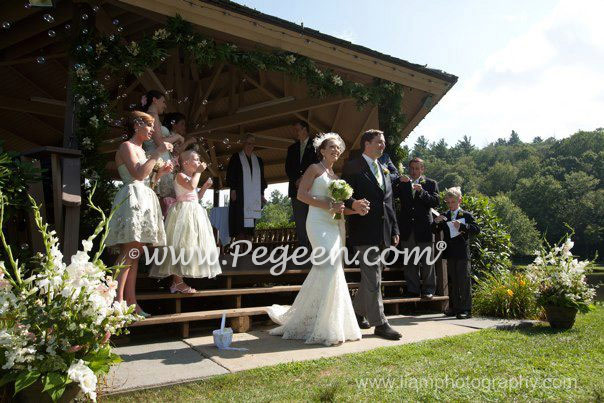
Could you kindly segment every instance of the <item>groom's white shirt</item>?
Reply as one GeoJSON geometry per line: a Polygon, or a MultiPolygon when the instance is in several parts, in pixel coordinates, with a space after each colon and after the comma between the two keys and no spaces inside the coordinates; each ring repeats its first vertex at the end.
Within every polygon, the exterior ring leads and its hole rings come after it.
{"type": "Polygon", "coordinates": [[[385,184],[382,173],[380,167],[379,163],[377,159],[373,159],[364,153],[362,153],[362,155],[368,164],[371,172],[373,173],[374,171],[374,163],[378,162],[378,168],[377,173],[379,177],[377,181],[381,182],[382,186],[386,185],[385,184]]]}

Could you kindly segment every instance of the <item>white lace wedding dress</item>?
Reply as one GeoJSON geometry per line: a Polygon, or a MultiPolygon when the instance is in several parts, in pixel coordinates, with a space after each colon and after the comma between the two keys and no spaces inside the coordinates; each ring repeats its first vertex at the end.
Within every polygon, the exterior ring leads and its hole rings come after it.
{"type": "MultiPolygon", "coordinates": [[[[282,335],[284,339],[302,339],[308,344],[318,344],[333,345],[349,340],[361,340],[361,332],[356,319],[342,265],[342,255],[332,261],[324,254],[312,268],[304,282],[291,307],[274,305],[267,310],[270,318],[280,326],[270,331],[271,335],[282,335]]],[[[335,220],[327,210],[310,206],[306,224],[307,233],[313,250],[322,247],[332,256],[338,253],[345,240],[344,220],[335,220]]],[[[310,193],[314,196],[327,198],[329,184],[331,180],[326,172],[314,180],[310,193]]]]}

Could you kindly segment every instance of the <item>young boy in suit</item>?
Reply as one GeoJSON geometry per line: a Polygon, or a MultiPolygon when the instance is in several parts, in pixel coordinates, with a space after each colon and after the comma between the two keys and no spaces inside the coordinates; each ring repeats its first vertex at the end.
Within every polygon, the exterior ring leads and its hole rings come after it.
{"type": "Polygon", "coordinates": [[[459,319],[465,319],[471,317],[471,259],[469,241],[469,236],[477,234],[481,231],[470,212],[461,209],[462,194],[460,187],[453,187],[446,190],[445,201],[449,209],[446,213],[435,218],[431,228],[436,233],[442,230],[447,247],[443,252],[443,258],[447,259],[447,268],[450,294],[449,299],[449,309],[444,315],[455,316],[459,319]]]}

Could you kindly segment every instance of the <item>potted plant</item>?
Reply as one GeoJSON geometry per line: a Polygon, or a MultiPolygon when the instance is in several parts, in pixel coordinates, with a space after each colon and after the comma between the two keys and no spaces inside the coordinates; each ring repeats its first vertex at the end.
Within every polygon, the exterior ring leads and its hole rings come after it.
{"type": "MultiPolygon", "coordinates": [[[[73,256],[69,265],[64,263],[54,231],[49,232],[48,225],[42,222],[38,207],[31,197],[36,225],[42,234],[45,250],[28,268],[14,260],[11,249],[0,230],[0,239],[6,252],[6,262],[0,262],[0,387],[11,387],[22,401],[71,401],[80,393],[92,400],[96,400],[97,378],[109,371],[110,366],[120,361],[120,357],[112,353],[109,338],[124,331],[125,327],[139,318],[133,313],[135,307],[115,301],[117,283],[114,277],[120,266],[108,267],[100,260],[111,214],[108,218],[99,208],[92,205],[92,191],[89,197],[90,206],[101,214],[102,220],[91,237],[82,241],[83,249],[73,256]],[[93,246],[93,239],[102,233],[99,247],[93,258],[89,255],[93,246]]],[[[0,191],[0,223],[3,222],[6,198],[0,191]]]]}
{"type": "Polygon", "coordinates": [[[552,247],[547,244],[549,251],[544,248],[536,252],[536,256],[532,264],[527,267],[527,275],[538,284],[536,295],[538,304],[544,308],[547,319],[553,329],[570,329],[574,324],[575,318],[578,311],[585,313],[590,310],[590,305],[595,295],[595,290],[586,283],[586,275],[590,270],[590,260],[579,261],[572,256],[571,250],[574,244],[568,235],[564,241],[552,247]]]}

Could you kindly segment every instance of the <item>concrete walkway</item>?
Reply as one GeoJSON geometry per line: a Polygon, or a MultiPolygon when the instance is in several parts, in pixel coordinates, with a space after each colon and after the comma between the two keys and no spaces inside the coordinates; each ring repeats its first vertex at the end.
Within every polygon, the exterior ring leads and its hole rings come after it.
{"type": "Polygon", "coordinates": [[[255,368],[297,361],[309,360],[365,351],[381,347],[393,346],[473,332],[485,328],[501,328],[521,326],[532,326],[532,321],[515,321],[479,318],[460,320],[444,317],[440,314],[413,316],[392,316],[388,318],[391,325],[404,335],[400,341],[389,341],[373,336],[373,329],[363,331],[363,339],[355,342],[347,342],[337,346],[307,345],[302,341],[294,340],[285,340],[268,334],[269,327],[260,327],[248,333],[234,334],[232,347],[245,348],[247,351],[218,350],[213,344],[212,335],[195,337],[183,340],[118,347],[114,351],[122,357],[123,362],[113,368],[108,377],[104,393],[119,393],[134,390],[180,383],[255,368]]]}

